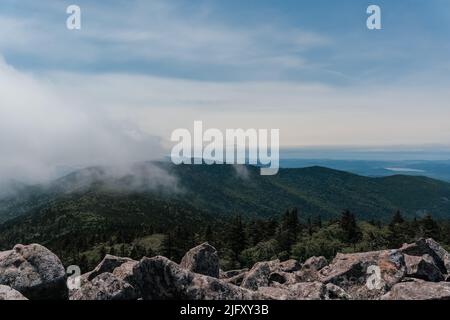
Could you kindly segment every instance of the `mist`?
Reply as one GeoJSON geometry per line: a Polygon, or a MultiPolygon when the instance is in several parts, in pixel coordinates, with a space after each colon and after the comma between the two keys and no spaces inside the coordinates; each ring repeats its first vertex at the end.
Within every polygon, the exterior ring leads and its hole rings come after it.
{"type": "MultiPolygon", "coordinates": [[[[132,164],[137,162],[162,159],[166,152],[161,143],[161,139],[144,132],[131,122],[116,116],[113,111],[108,109],[107,100],[101,101],[94,99],[88,103],[90,93],[70,90],[73,83],[62,83],[42,76],[19,71],[10,66],[0,56],[0,148],[1,152],[0,169],[0,193],[8,193],[11,185],[47,183],[72,171],[91,166],[106,166],[112,169],[106,172],[116,174],[120,172],[130,175],[137,171],[132,164]]],[[[175,182],[160,170],[151,174],[152,168],[147,167],[147,172],[138,172],[152,178],[148,186],[168,185],[175,182]]]]}

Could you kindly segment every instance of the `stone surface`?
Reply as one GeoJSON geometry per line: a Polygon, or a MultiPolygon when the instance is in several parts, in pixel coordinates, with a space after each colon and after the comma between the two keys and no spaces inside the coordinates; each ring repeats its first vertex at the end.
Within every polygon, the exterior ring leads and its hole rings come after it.
{"type": "Polygon", "coordinates": [[[249,271],[249,269],[247,268],[243,268],[245,269],[233,270],[226,271],[221,274],[221,278],[226,279],[228,279],[236,276],[239,275],[243,274],[249,271]]]}
{"type": "Polygon", "coordinates": [[[308,270],[314,270],[318,271],[328,265],[328,262],[326,258],[322,256],[316,257],[315,256],[306,260],[302,266],[302,268],[301,268],[303,271],[308,270]]]}
{"type": "Polygon", "coordinates": [[[19,292],[15,290],[10,287],[2,285],[0,285],[0,301],[3,300],[29,300],[25,297],[19,292]]]}
{"type": "Polygon", "coordinates": [[[327,283],[329,284],[326,284],[326,299],[329,300],[351,300],[352,298],[345,290],[331,283],[327,283]]]}
{"type": "Polygon", "coordinates": [[[256,293],[246,289],[238,287],[215,278],[194,273],[182,268],[175,263],[164,257],[159,256],[151,258],[143,258],[133,269],[133,274],[134,282],[138,284],[138,288],[142,294],[142,298],[153,300],[171,300],[175,299],[188,300],[242,300],[263,299],[262,295],[256,293]]]}
{"type": "Polygon", "coordinates": [[[181,267],[195,273],[201,274],[217,278],[219,278],[219,259],[217,251],[215,248],[207,243],[204,243],[188,251],[184,256],[180,264],[181,267]]]}
{"type": "Polygon", "coordinates": [[[444,281],[445,279],[440,270],[436,265],[434,259],[430,255],[416,256],[411,256],[405,254],[406,276],[414,278],[422,279],[427,281],[436,282],[444,281]]]}
{"type": "Polygon", "coordinates": [[[241,287],[256,291],[260,287],[265,287],[269,286],[269,279],[271,272],[271,266],[273,269],[273,263],[269,262],[260,262],[255,264],[251,270],[247,273],[243,281],[241,287]]]}
{"type": "Polygon", "coordinates": [[[90,281],[86,282],[83,286],[72,294],[70,298],[72,300],[135,300],[138,298],[138,294],[134,287],[110,273],[102,273],[90,281]]]}
{"type": "Polygon", "coordinates": [[[99,275],[106,272],[112,273],[113,272],[115,268],[119,267],[123,264],[127,262],[133,261],[132,259],[119,257],[107,254],[97,267],[87,275],[87,280],[90,281],[99,275]]]}
{"type": "Polygon", "coordinates": [[[382,250],[382,251],[348,254],[338,254],[331,264],[319,271],[320,280],[325,284],[330,283],[334,284],[344,289],[353,297],[357,299],[376,299],[385,293],[395,284],[401,281],[406,273],[406,268],[403,254],[396,250],[382,250]]]}
{"type": "Polygon", "coordinates": [[[301,265],[297,260],[292,259],[280,263],[279,266],[280,271],[289,273],[293,272],[298,271],[300,270],[302,266],[301,265]]]}
{"type": "Polygon", "coordinates": [[[68,291],[66,283],[66,272],[61,262],[57,256],[43,246],[35,244],[29,245],[16,245],[11,251],[0,252],[0,284],[6,285],[18,291],[29,299],[67,299],[68,295],[68,291]]]}
{"type": "Polygon", "coordinates": [[[398,283],[385,295],[380,299],[387,300],[450,300],[450,282],[426,282],[422,280],[414,280],[414,281],[398,283]]]}
{"type": "Polygon", "coordinates": [[[248,271],[240,274],[238,274],[232,277],[227,279],[222,279],[226,282],[234,285],[241,286],[248,273],[248,271]]]}
{"type": "Polygon", "coordinates": [[[420,239],[412,244],[405,244],[400,250],[402,253],[413,256],[419,256],[428,255],[432,257],[436,265],[440,270],[442,274],[450,274],[450,254],[441,246],[437,242],[432,239],[420,239]]]}

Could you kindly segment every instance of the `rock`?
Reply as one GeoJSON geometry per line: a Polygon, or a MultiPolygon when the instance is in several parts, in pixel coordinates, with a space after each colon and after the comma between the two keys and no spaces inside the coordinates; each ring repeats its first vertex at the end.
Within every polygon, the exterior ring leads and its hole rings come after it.
{"type": "Polygon", "coordinates": [[[249,272],[244,272],[242,273],[227,279],[222,279],[226,282],[237,286],[241,286],[243,281],[247,275],[248,273],[249,272]]]}
{"type": "Polygon", "coordinates": [[[315,282],[306,282],[298,283],[287,286],[279,285],[267,287],[260,287],[257,292],[270,299],[275,300],[348,300],[352,298],[341,288],[332,284],[325,285],[317,281],[315,282]]]}
{"type": "Polygon", "coordinates": [[[19,292],[15,290],[10,287],[2,285],[0,285],[0,301],[5,300],[29,300],[25,297],[19,292]]]}
{"type": "Polygon", "coordinates": [[[422,279],[427,281],[438,282],[443,281],[444,277],[437,266],[436,267],[435,261],[430,255],[416,256],[411,256],[405,254],[406,276],[414,278],[422,279]]]}
{"type": "Polygon", "coordinates": [[[137,284],[143,299],[156,300],[244,300],[257,300],[265,298],[262,295],[240,287],[238,287],[215,278],[194,273],[181,267],[175,263],[164,257],[159,256],[151,258],[143,258],[133,269],[133,281],[137,284]]]}
{"type": "Polygon", "coordinates": [[[269,277],[271,273],[271,266],[273,267],[273,264],[271,265],[271,262],[260,262],[255,264],[251,270],[247,273],[243,281],[241,286],[244,288],[256,291],[260,287],[265,287],[269,286],[269,277]]]}
{"type": "Polygon", "coordinates": [[[257,292],[271,300],[296,300],[294,295],[288,288],[284,287],[260,287],[257,292]]]}
{"type": "Polygon", "coordinates": [[[115,268],[119,267],[123,264],[127,262],[134,261],[133,259],[119,257],[107,254],[97,267],[92,271],[88,274],[87,280],[90,281],[99,275],[106,272],[111,273],[113,272],[115,268]]]}
{"type": "Polygon", "coordinates": [[[249,269],[247,268],[243,268],[245,269],[233,270],[227,271],[222,273],[220,278],[227,279],[234,277],[238,275],[241,275],[249,271],[249,269]]]}
{"type": "Polygon", "coordinates": [[[450,282],[428,282],[421,280],[415,280],[410,282],[404,282],[396,284],[392,288],[388,293],[381,297],[382,300],[450,300],[450,282]]]}
{"type": "Polygon", "coordinates": [[[281,284],[293,284],[297,282],[299,282],[295,274],[281,271],[277,271],[279,272],[272,272],[269,276],[269,284],[271,284],[274,282],[281,284]]]}
{"type": "Polygon", "coordinates": [[[279,266],[280,271],[290,273],[297,271],[299,271],[301,267],[301,264],[296,260],[292,259],[280,263],[279,266]]]}
{"type": "Polygon", "coordinates": [[[352,298],[345,290],[331,283],[327,283],[329,284],[326,284],[326,300],[351,300],[352,298]]]}
{"type": "Polygon", "coordinates": [[[450,275],[446,275],[445,281],[448,282],[450,282],[450,275]]]}
{"type": "Polygon", "coordinates": [[[112,273],[113,273],[113,275],[120,279],[129,283],[133,283],[133,271],[134,267],[138,264],[138,261],[136,261],[132,260],[124,263],[120,266],[114,269],[112,273]]]}
{"type": "Polygon", "coordinates": [[[213,277],[219,278],[219,259],[217,251],[215,248],[207,243],[203,243],[187,252],[182,259],[180,266],[183,268],[196,273],[213,277]]]}
{"type": "Polygon", "coordinates": [[[440,270],[442,274],[446,274],[450,273],[450,255],[445,249],[432,239],[418,239],[415,243],[411,244],[407,244],[403,245],[400,251],[405,254],[413,256],[418,256],[429,255],[433,258],[436,265],[440,270]]]}
{"type": "Polygon", "coordinates": [[[311,269],[305,269],[307,270],[303,270],[295,272],[294,273],[294,274],[298,282],[310,282],[319,281],[320,277],[319,273],[317,270],[311,269]]]}
{"type": "Polygon", "coordinates": [[[35,244],[29,245],[16,245],[11,251],[0,252],[0,284],[6,285],[20,292],[26,297],[30,299],[52,299],[66,299],[68,296],[68,289],[66,283],[66,272],[59,258],[43,246],[35,244]]]}
{"type": "Polygon", "coordinates": [[[102,273],[94,278],[93,280],[84,284],[80,289],[76,290],[70,298],[72,300],[135,300],[138,298],[138,294],[134,287],[110,273],[102,273]]]}
{"type": "Polygon", "coordinates": [[[292,293],[296,300],[321,300],[325,299],[326,293],[326,287],[323,283],[315,281],[317,282],[304,282],[298,283],[288,286],[288,290],[292,293]]]}
{"type": "Polygon", "coordinates": [[[328,265],[328,262],[326,258],[322,256],[316,257],[315,256],[306,260],[304,264],[302,265],[302,269],[303,271],[308,270],[313,270],[318,271],[328,265]]]}
{"type": "Polygon", "coordinates": [[[344,289],[353,297],[357,299],[376,299],[388,291],[392,286],[400,281],[406,275],[406,268],[403,255],[397,250],[385,250],[372,252],[348,254],[338,254],[331,264],[319,271],[320,281],[326,284],[331,283],[336,285],[344,289]]]}

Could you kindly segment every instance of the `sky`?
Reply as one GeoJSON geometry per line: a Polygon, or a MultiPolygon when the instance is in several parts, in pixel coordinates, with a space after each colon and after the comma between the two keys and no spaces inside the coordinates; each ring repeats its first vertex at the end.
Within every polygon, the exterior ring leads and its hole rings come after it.
{"type": "Polygon", "coordinates": [[[280,129],[281,147],[360,146],[370,147],[391,146],[450,145],[450,76],[450,2],[446,0],[363,1],[359,0],[326,1],[272,0],[158,0],[64,1],[2,0],[0,7],[0,179],[15,175],[39,179],[57,173],[60,168],[158,158],[167,153],[171,131],[180,128],[192,128],[194,120],[202,120],[206,128],[251,128],[280,129]],[[367,7],[371,4],[379,5],[382,13],[382,30],[367,30],[367,7]],[[66,9],[71,3],[81,7],[81,30],[68,30],[66,9]]]}

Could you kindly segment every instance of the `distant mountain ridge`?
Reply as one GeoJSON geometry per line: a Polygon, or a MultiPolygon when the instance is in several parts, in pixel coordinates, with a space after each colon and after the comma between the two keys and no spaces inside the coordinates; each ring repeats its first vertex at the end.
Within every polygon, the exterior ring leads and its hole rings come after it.
{"type": "Polygon", "coordinates": [[[397,175],[379,178],[371,178],[322,167],[313,167],[298,169],[281,169],[277,176],[260,176],[258,168],[250,166],[207,165],[185,165],[177,166],[164,162],[151,163],[140,163],[131,174],[111,176],[105,168],[90,168],[78,171],[57,180],[47,186],[24,187],[14,195],[0,201],[0,222],[17,218],[19,224],[21,216],[43,215],[56,206],[61,207],[63,211],[80,212],[81,207],[96,216],[102,207],[102,214],[107,215],[111,199],[121,199],[120,210],[125,215],[132,207],[137,210],[148,211],[148,203],[157,201],[163,207],[174,203],[180,208],[187,208],[213,216],[228,215],[239,213],[248,216],[268,217],[280,214],[289,207],[297,207],[303,217],[321,215],[323,219],[335,218],[345,209],[351,210],[361,219],[389,220],[395,210],[401,210],[405,217],[409,218],[429,212],[436,218],[450,218],[450,184],[445,182],[424,177],[397,175]],[[88,206],[81,200],[89,198],[88,206]]]}

